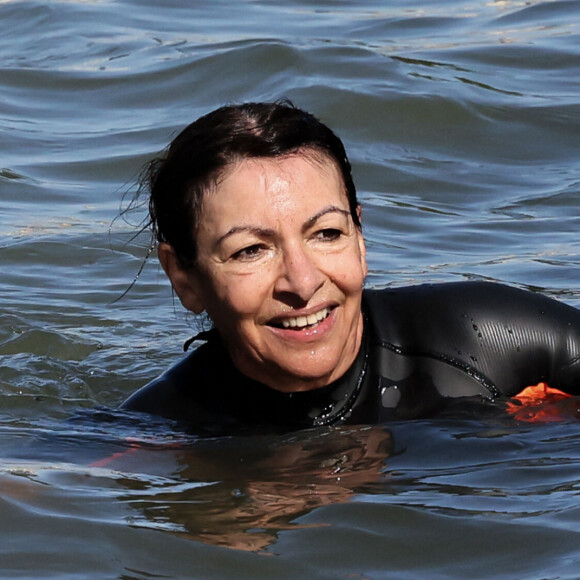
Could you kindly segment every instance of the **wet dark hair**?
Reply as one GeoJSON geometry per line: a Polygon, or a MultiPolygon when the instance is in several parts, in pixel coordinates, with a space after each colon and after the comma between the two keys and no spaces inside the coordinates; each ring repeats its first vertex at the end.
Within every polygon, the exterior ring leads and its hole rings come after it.
{"type": "Polygon", "coordinates": [[[148,163],[141,180],[141,194],[145,188],[149,194],[149,223],[156,242],[166,242],[172,246],[181,264],[185,267],[193,266],[197,256],[195,238],[203,197],[217,182],[229,165],[243,159],[279,157],[307,150],[319,153],[336,163],[343,181],[351,215],[356,226],[361,227],[357,211],[358,203],[350,165],[342,142],[334,132],[312,115],[296,107],[288,101],[269,103],[249,103],[222,107],[194,121],[177,136],[162,155],[148,163]]]}

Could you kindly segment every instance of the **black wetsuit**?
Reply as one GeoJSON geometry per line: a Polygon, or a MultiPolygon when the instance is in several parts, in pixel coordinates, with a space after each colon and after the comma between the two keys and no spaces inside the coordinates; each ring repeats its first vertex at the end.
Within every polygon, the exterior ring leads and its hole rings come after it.
{"type": "Polygon", "coordinates": [[[123,408],[185,421],[200,432],[224,433],[258,429],[292,430],[319,425],[341,424],[373,424],[396,418],[414,418],[432,415],[459,397],[494,400],[515,395],[527,386],[543,381],[570,394],[580,394],[580,310],[541,295],[497,284],[480,282],[461,282],[365,291],[363,297],[365,328],[363,343],[356,360],[344,376],[332,384],[312,391],[287,394],[279,392],[244,376],[234,367],[216,331],[209,332],[205,343],[154,381],[135,393],[123,404],[123,408]]]}

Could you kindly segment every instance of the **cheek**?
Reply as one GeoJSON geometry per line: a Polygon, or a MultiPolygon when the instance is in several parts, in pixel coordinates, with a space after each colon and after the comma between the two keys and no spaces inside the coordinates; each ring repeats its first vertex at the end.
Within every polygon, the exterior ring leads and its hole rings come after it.
{"type": "Polygon", "coordinates": [[[221,319],[226,324],[231,325],[234,321],[251,317],[260,311],[267,298],[267,287],[262,276],[254,275],[236,277],[235,279],[217,280],[213,290],[214,298],[212,305],[213,314],[209,313],[214,322],[221,319]]]}
{"type": "Polygon", "coordinates": [[[361,292],[366,274],[366,261],[356,250],[355,252],[349,253],[348,257],[344,255],[337,260],[332,270],[334,273],[333,277],[336,282],[342,289],[347,294],[357,293],[361,292]]]}
{"type": "Polygon", "coordinates": [[[359,261],[362,269],[363,277],[366,277],[368,273],[368,267],[366,257],[366,245],[363,238],[362,239],[362,234],[358,234],[360,235],[358,246],[359,246],[359,261]]]}

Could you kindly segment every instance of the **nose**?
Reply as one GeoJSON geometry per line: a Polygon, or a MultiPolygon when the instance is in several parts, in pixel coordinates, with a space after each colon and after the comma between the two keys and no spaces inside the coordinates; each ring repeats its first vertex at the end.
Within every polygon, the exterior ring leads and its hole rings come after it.
{"type": "Polygon", "coordinates": [[[274,289],[276,293],[292,296],[299,299],[300,304],[306,304],[324,283],[326,277],[306,248],[300,244],[295,245],[285,248],[282,254],[280,273],[276,281],[274,289]]]}

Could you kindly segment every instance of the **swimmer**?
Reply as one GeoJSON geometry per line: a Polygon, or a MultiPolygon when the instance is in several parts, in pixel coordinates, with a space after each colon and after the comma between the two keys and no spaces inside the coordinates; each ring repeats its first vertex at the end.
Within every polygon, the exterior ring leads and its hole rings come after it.
{"type": "Polygon", "coordinates": [[[344,146],[333,131],[309,114],[287,103],[253,103],[219,108],[184,128],[162,156],[149,165],[147,183],[151,226],[157,245],[159,260],[183,306],[194,314],[207,313],[214,327],[194,337],[203,343],[174,366],[128,398],[121,408],[184,421],[199,433],[222,434],[261,430],[288,431],[317,426],[343,424],[377,424],[388,420],[431,416],[456,400],[502,400],[542,381],[568,394],[580,394],[580,311],[542,295],[494,283],[476,282],[443,283],[385,290],[362,290],[367,272],[360,208],[344,146]]]}

